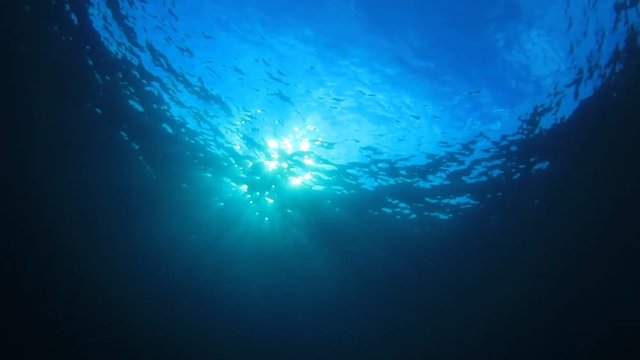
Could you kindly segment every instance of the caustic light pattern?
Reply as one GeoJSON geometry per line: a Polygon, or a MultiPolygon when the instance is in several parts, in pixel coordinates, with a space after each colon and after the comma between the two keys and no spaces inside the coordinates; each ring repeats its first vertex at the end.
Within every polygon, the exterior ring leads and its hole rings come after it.
{"type": "MultiPolygon", "coordinates": [[[[539,0],[473,1],[377,1],[363,0],[285,1],[225,0],[213,1],[121,1],[91,0],[84,9],[65,5],[74,24],[94,28],[106,49],[126,67],[127,75],[93,67],[99,83],[118,80],[132,107],[143,113],[151,107],[164,113],[169,120],[157,123],[171,134],[196,144],[202,149],[200,156],[215,160],[224,169],[204,173],[209,181],[222,181],[229,186],[228,198],[243,198],[259,210],[311,191],[324,194],[321,198],[366,197],[372,200],[362,210],[377,214],[411,218],[425,215],[447,218],[484,200],[470,190],[476,184],[503,177],[513,182],[549,167],[548,161],[533,154],[522,154],[518,145],[552,129],[554,125],[565,121],[579,104],[619,70],[618,54],[630,37],[637,42],[638,6],[632,1],[539,0]]],[[[99,60],[87,49],[90,66],[99,60]]],[[[290,212],[290,204],[281,208],[290,212]]]]}

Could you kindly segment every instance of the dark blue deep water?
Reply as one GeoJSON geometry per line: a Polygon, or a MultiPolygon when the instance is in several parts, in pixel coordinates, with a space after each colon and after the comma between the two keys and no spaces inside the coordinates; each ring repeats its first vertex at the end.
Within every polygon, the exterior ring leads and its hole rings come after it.
{"type": "Polygon", "coordinates": [[[271,0],[99,0],[7,1],[2,2],[3,84],[2,107],[2,211],[0,261],[5,275],[1,359],[128,359],[636,359],[640,357],[640,230],[640,110],[639,4],[637,0],[271,0]]]}

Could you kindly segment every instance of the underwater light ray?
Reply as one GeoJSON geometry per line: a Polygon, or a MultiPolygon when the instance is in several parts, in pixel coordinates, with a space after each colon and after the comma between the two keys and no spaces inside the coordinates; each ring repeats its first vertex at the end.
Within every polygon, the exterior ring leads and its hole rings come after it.
{"type": "MultiPolygon", "coordinates": [[[[176,129],[189,129],[174,134],[203,145],[210,157],[234,167],[222,176],[263,189],[278,183],[273,192],[309,189],[344,195],[365,192],[378,197],[369,210],[378,213],[391,206],[394,214],[457,213],[458,197],[468,195],[468,191],[441,199],[433,194],[501,178],[515,179],[538,170],[545,161],[534,154],[518,157],[518,142],[534,137],[568,118],[580,102],[620,69],[614,55],[638,26],[638,8],[619,1],[508,1],[501,4],[483,4],[475,15],[493,22],[473,22],[477,32],[465,38],[459,29],[439,26],[454,10],[432,4],[403,3],[385,10],[389,18],[384,25],[395,30],[385,35],[371,25],[379,14],[364,1],[351,1],[347,11],[343,0],[328,0],[311,13],[284,20],[271,6],[262,6],[250,1],[207,1],[198,5],[150,0],[144,3],[92,0],[88,6],[89,22],[98,33],[104,46],[116,57],[132,64],[133,73],[155,97],[153,106],[164,110],[176,129]],[[411,198],[401,190],[405,185],[415,189],[411,198]],[[456,49],[440,40],[448,38],[457,40],[456,49]],[[452,56],[465,52],[478,54],[467,59],[452,56]],[[330,27],[320,19],[335,18],[330,27]],[[346,11],[336,18],[335,8],[346,11]],[[423,13],[429,23],[414,15],[423,13]],[[387,194],[402,194],[399,200],[387,194]]],[[[124,92],[132,96],[132,87],[123,82],[124,92]]],[[[102,79],[113,74],[98,74],[102,79]]]]}

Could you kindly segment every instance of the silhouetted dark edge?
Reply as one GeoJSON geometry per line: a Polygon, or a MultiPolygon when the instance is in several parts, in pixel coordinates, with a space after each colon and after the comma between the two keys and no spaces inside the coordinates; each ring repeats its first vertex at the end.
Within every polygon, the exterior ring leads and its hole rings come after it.
{"type": "MultiPolygon", "coordinates": [[[[414,307],[406,309],[373,308],[374,313],[385,313],[385,325],[395,331],[367,341],[367,348],[340,338],[315,350],[319,358],[332,354],[330,347],[341,349],[338,357],[389,358],[434,356],[440,358],[637,358],[637,340],[640,333],[638,285],[640,281],[638,231],[640,172],[637,159],[640,149],[640,129],[637,96],[640,91],[640,58],[636,44],[630,44],[623,53],[625,66],[619,75],[582,104],[571,119],[530,144],[553,164],[549,171],[525,180],[500,184],[504,196],[489,201],[455,222],[443,222],[411,232],[391,221],[372,224],[363,234],[385,247],[386,257],[374,258],[394,277],[389,292],[379,291],[378,305],[390,304],[391,290],[397,297],[413,295],[414,307]],[[440,293],[440,307],[424,307],[428,290],[440,293]],[[404,260],[400,264],[383,262],[396,256],[404,260]],[[430,264],[440,265],[436,273],[430,264]]],[[[137,227],[137,223],[161,223],[173,215],[150,210],[169,203],[156,203],[161,190],[150,185],[139,163],[118,136],[119,126],[97,117],[91,108],[83,107],[97,92],[92,77],[82,72],[84,57],[74,55],[75,46],[60,39],[50,20],[64,15],[47,5],[33,5],[30,13],[23,12],[21,3],[2,2],[3,71],[2,121],[3,187],[1,264],[7,281],[3,286],[8,319],[3,322],[3,358],[31,358],[39,356],[78,358],[144,355],[158,357],[201,354],[259,356],[266,355],[212,338],[204,345],[196,340],[199,327],[174,319],[179,313],[168,313],[163,321],[144,317],[154,313],[121,302],[123,297],[114,295],[126,289],[130,260],[120,269],[111,262],[132,258],[142,251],[132,244],[150,233],[137,227]],[[137,331],[151,328],[154,321],[177,339],[161,343],[137,331]],[[200,353],[184,348],[197,343],[200,353]]],[[[120,99],[106,97],[105,105],[113,115],[131,116],[132,112],[120,99]]],[[[311,350],[288,344],[277,353],[297,356],[311,350]]],[[[364,273],[363,286],[382,288],[378,275],[364,273]]],[[[136,280],[131,281],[131,298],[143,302],[145,295],[135,291],[136,280]]],[[[328,232],[322,223],[317,231],[328,232]]]]}

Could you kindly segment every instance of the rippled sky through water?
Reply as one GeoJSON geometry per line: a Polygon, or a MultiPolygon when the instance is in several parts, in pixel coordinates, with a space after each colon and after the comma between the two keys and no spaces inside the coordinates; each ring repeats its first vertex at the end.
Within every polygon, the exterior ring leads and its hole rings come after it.
{"type": "MultiPolygon", "coordinates": [[[[244,201],[259,208],[255,214],[269,221],[264,209],[306,192],[318,192],[333,197],[380,195],[381,199],[363,211],[407,218],[430,216],[446,218],[483,201],[467,192],[464,187],[496,178],[514,180],[554,165],[535,155],[515,156],[520,141],[539,135],[568,118],[580,102],[618,70],[614,52],[623,46],[627,35],[638,26],[638,6],[632,1],[596,0],[504,0],[500,1],[336,0],[296,1],[218,0],[184,1],[150,0],[144,1],[92,0],[83,9],[65,5],[74,23],[97,30],[102,44],[86,44],[88,49],[104,45],[117,61],[127,64],[136,87],[117,74],[95,69],[95,77],[101,83],[118,79],[129,104],[144,114],[152,107],[169,115],[157,124],[171,134],[197,144],[201,149],[199,156],[209,158],[224,170],[202,171],[203,181],[224,182],[228,193],[215,197],[221,206],[228,201],[244,201]]],[[[100,61],[88,50],[89,64],[100,61]]],[[[122,137],[135,144],[125,129],[122,137]]],[[[288,204],[281,211],[292,211],[288,204]]]]}

